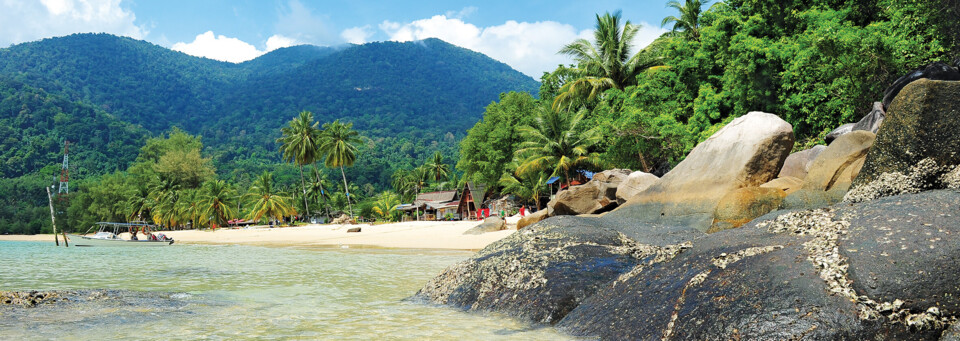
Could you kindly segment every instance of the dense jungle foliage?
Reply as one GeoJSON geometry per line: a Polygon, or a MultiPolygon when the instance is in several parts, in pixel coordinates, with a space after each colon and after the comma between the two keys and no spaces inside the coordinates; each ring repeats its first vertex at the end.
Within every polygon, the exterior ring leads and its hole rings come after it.
{"type": "Polygon", "coordinates": [[[949,62],[959,55],[960,2],[953,0],[929,1],[903,0],[731,0],[704,4],[691,0],[677,2],[677,15],[664,19],[664,25],[674,29],[634,55],[628,46],[632,39],[630,23],[616,13],[597,14],[597,36],[592,41],[575,41],[559,52],[573,56],[577,63],[543,75],[539,100],[520,94],[504,94],[498,103],[491,104],[461,144],[461,157],[457,166],[470,179],[499,187],[533,201],[530,191],[546,189],[537,179],[552,176],[565,177],[564,171],[627,168],[663,175],[695,146],[732,119],[754,110],[775,113],[793,125],[797,139],[796,150],[823,143],[824,134],[844,123],[855,122],[871,110],[871,103],[882,99],[884,89],[904,73],[935,61],[949,62]],[[531,137],[517,132],[532,126],[550,110],[566,112],[569,117],[580,111],[589,123],[570,134],[600,135],[598,142],[581,151],[555,154],[582,157],[591,162],[557,162],[548,166],[532,164],[540,175],[519,173],[528,157],[519,145],[531,137]]]}

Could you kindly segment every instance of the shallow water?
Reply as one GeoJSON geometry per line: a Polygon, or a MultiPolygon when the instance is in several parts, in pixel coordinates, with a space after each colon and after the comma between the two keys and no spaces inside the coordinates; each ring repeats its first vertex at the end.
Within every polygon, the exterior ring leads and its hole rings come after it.
{"type": "Polygon", "coordinates": [[[507,318],[403,301],[446,267],[470,256],[469,252],[370,249],[306,249],[229,246],[175,245],[169,247],[57,248],[47,242],[0,242],[0,290],[126,289],[154,295],[133,305],[112,304],[54,307],[23,308],[0,313],[0,339],[197,339],[351,339],[374,340],[392,339],[437,340],[566,340],[552,328],[535,328],[507,318]]]}

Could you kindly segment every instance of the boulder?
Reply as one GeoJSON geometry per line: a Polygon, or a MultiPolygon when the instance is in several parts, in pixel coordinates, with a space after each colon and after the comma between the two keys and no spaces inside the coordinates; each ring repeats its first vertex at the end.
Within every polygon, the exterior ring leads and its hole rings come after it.
{"type": "MultiPolygon", "coordinates": [[[[548,204],[550,211],[549,215],[553,216],[564,215],[574,215],[594,213],[606,206],[597,198],[604,198],[601,182],[591,181],[584,184],[576,186],[571,186],[565,190],[560,191],[548,204]]],[[[608,205],[612,202],[606,199],[605,203],[608,205]]]]}
{"type": "Polygon", "coordinates": [[[600,189],[600,197],[596,198],[599,200],[605,198],[610,201],[616,201],[616,194],[620,184],[627,180],[631,172],[629,169],[612,169],[593,174],[594,175],[591,182],[598,182],[598,186],[600,189]]]}
{"type": "Polygon", "coordinates": [[[528,226],[532,225],[545,219],[549,217],[548,214],[548,210],[544,209],[531,214],[528,214],[524,217],[519,220],[517,224],[517,228],[518,230],[528,226]]]}
{"type": "Polygon", "coordinates": [[[790,154],[785,160],[783,166],[778,175],[778,178],[793,177],[803,179],[807,174],[812,163],[822,151],[826,149],[826,146],[822,145],[818,145],[808,149],[790,154]]]}
{"type": "Polygon", "coordinates": [[[835,187],[847,189],[858,173],[866,154],[874,143],[875,135],[867,131],[854,131],[840,137],[826,148],[813,162],[801,188],[811,190],[827,191],[835,187]]]}
{"type": "Polygon", "coordinates": [[[660,178],[652,174],[640,171],[630,173],[626,180],[620,183],[617,189],[616,196],[616,200],[621,204],[625,202],[637,194],[643,191],[649,187],[660,178]]]}
{"type": "Polygon", "coordinates": [[[875,134],[877,133],[885,118],[885,111],[882,102],[874,102],[871,112],[869,113],[856,123],[852,130],[864,130],[869,131],[875,134]]]}
{"type": "Polygon", "coordinates": [[[343,214],[339,217],[334,219],[331,223],[332,224],[338,225],[343,224],[355,224],[354,220],[349,216],[347,214],[343,214]]]}
{"type": "Polygon", "coordinates": [[[920,79],[905,86],[888,108],[884,124],[878,132],[875,145],[868,153],[862,170],[854,182],[853,187],[865,185],[879,178],[881,174],[898,172],[904,174],[921,161],[929,158],[939,166],[955,166],[960,164],[960,155],[957,151],[957,147],[960,143],[960,102],[956,101],[960,93],[960,82],[920,79]]]}
{"type": "Polygon", "coordinates": [[[853,131],[853,127],[857,124],[853,123],[846,123],[833,130],[826,135],[824,139],[828,145],[832,143],[835,139],[852,131],[853,131]]]}
{"type": "Polygon", "coordinates": [[[801,188],[803,181],[801,178],[789,177],[780,177],[771,181],[759,186],[765,188],[775,188],[784,191],[786,195],[791,194],[801,188]]]}
{"type": "Polygon", "coordinates": [[[690,227],[705,231],[712,225],[714,213],[718,202],[724,195],[738,188],[759,186],[775,178],[780,171],[794,141],[792,126],[775,115],[759,112],[751,112],[732,121],[709,138],[694,148],[684,160],[659,180],[642,192],[633,197],[616,210],[623,210],[628,206],[633,206],[628,211],[639,221],[690,227]]]}
{"type": "Polygon", "coordinates": [[[498,231],[506,229],[506,224],[505,220],[499,217],[495,216],[491,216],[484,219],[482,223],[464,232],[463,234],[468,235],[476,235],[485,233],[498,231]]]}
{"type": "Polygon", "coordinates": [[[737,189],[731,192],[726,195],[720,200],[715,212],[713,225],[706,233],[712,233],[728,229],[739,227],[758,217],[762,216],[778,209],[783,201],[786,195],[784,191],[776,188],[762,187],[749,187],[737,189]]]}
{"type": "Polygon", "coordinates": [[[361,228],[359,227],[354,227],[347,229],[346,233],[357,233],[361,232],[361,228]]]}
{"type": "Polygon", "coordinates": [[[909,84],[920,79],[952,81],[960,80],[960,72],[955,68],[941,62],[935,62],[919,68],[899,78],[889,87],[885,90],[882,104],[884,109],[889,111],[892,104],[895,99],[904,88],[909,84]]]}

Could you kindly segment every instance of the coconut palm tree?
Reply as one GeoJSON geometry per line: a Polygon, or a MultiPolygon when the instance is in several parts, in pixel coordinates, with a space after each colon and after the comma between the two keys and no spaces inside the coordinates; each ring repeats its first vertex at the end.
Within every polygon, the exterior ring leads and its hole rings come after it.
{"type": "Polygon", "coordinates": [[[202,184],[200,196],[201,218],[206,222],[220,226],[225,226],[231,218],[235,215],[234,208],[236,205],[236,196],[233,190],[222,180],[212,180],[202,184]]]}
{"type": "Polygon", "coordinates": [[[271,218],[278,221],[282,220],[284,216],[293,215],[295,211],[287,201],[287,198],[278,194],[273,187],[273,177],[269,172],[265,171],[255,179],[250,190],[246,195],[247,199],[251,202],[251,210],[246,219],[258,221],[264,217],[271,218]]]}
{"type": "Polygon", "coordinates": [[[632,55],[633,42],[641,26],[633,24],[628,20],[621,25],[621,11],[597,16],[593,42],[583,39],[578,39],[562,48],[559,53],[572,57],[577,64],[574,68],[561,68],[557,71],[564,79],[572,79],[563,85],[553,103],[554,109],[569,108],[585,99],[591,101],[608,89],[622,89],[637,84],[637,76],[646,69],[659,64],[657,58],[650,58],[642,51],[632,55]]]}
{"type": "Polygon", "coordinates": [[[338,119],[333,122],[323,124],[320,142],[319,146],[319,150],[325,158],[325,166],[331,168],[339,168],[342,174],[346,199],[349,209],[350,216],[353,217],[352,206],[350,199],[350,195],[344,170],[345,166],[351,166],[355,163],[357,147],[355,145],[361,142],[359,138],[359,133],[352,129],[353,123],[340,123],[338,119]]]}
{"type": "Polygon", "coordinates": [[[148,183],[138,182],[132,195],[127,199],[126,203],[128,215],[127,216],[128,221],[141,221],[146,217],[152,217],[151,210],[152,203],[150,190],[151,186],[148,183]]]}
{"type": "Polygon", "coordinates": [[[395,192],[385,191],[378,195],[377,201],[374,204],[372,210],[376,215],[385,220],[390,219],[397,210],[396,208],[400,203],[400,198],[395,192]]]}
{"type": "MultiPolygon", "coordinates": [[[[298,117],[293,118],[289,123],[287,127],[280,128],[283,136],[276,141],[281,144],[281,149],[284,161],[296,163],[299,167],[302,187],[302,193],[306,193],[306,185],[303,174],[303,166],[307,164],[314,163],[318,158],[318,144],[319,134],[318,123],[313,121],[313,114],[308,111],[301,111],[298,117]]],[[[309,216],[309,205],[306,201],[308,196],[303,195],[306,215],[309,216]]]]}
{"type": "MultiPolygon", "coordinates": [[[[513,172],[505,172],[498,181],[499,185],[503,187],[502,192],[512,194],[528,202],[532,201],[536,204],[536,209],[540,210],[540,198],[542,194],[547,188],[548,175],[542,172],[533,173],[525,176],[518,176],[513,172]]],[[[519,165],[514,161],[507,165],[507,169],[515,169],[519,165]]]]}
{"type": "Polygon", "coordinates": [[[677,0],[672,0],[668,2],[666,7],[675,8],[679,13],[681,17],[669,16],[663,19],[660,27],[664,27],[673,22],[672,33],[682,31],[694,40],[699,40],[700,17],[703,5],[707,4],[710,1],[692,0],[686,0],[682,6],[677,0]]]}
{"type": "Polygon", "coordinates": [[[313,177],[315,180],[311,182],[308,188],[308,196],[315,201],[318,199],[322,202],[322,206],[326,211],[326,215],[329,219],[331,215],[328,201],[330,196],[329,189],[334,187],[329,180],[326,175],[321,173],[317,168],[313,168],[313,177]]]}
{"type": "Polygon", "coordinates": [[[515,153],[515,158],[520,161],[515,173],[520,176],[526,176],[538,172],[545,172],[553,176],[562,176],[569,187],[570,183],[569,172],[579,167],[588,165],[599,166],[599,155],[589,150],[600,141],[601,136],[596,128],[587,129],[583,128],[585,109],[575,112],[541,109],[532,126],[521,126],[519,131],[524,140],[515,153]]]}
{"type": "Polygon", "coordinates": [[[181,222],[190,222],[192,228],[197,228],[197,222],[201,215],[199,190],[195,189],[182,190],[176,205],[176,209],[181,222]]]}
{"type": "Polygon", "coordinates": [[[429,171],[431,176],[433,177],[434,181],[438,182],[449,174],[450,167],[443,162],[443,156],[440,151],[436,151],[430,161],[428,161],[425,165],[429,171]]]}

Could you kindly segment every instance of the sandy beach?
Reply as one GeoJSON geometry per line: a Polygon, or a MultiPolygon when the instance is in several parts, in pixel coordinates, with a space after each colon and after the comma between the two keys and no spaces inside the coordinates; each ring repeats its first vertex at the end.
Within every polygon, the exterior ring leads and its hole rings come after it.
{"type": "MultiPolygon", "coordinates": [[[[463,232],[479,224],[475,221],[440,222],[432,221],[409,222],[375,225],[366,224],[348,225],[311,225],[277,228],[257,227],[234,229],[170,231],[162,232],[184,244],[234,244],[272,246],[317,247],[335,246],[340,247],[371,247],[425,249],[478,250],[515,232],[514,225],[505,230],[477,235],[464,235],[463,232]],[[347,229],[360,226],[361,233],[348,233],[347,229]]],[[[53,235],[0,235],[0,240],[11,241],[46,241],[53,242],[53,235]]],[[[123,233],[122,238],[128,237],[123,233]]]]}

